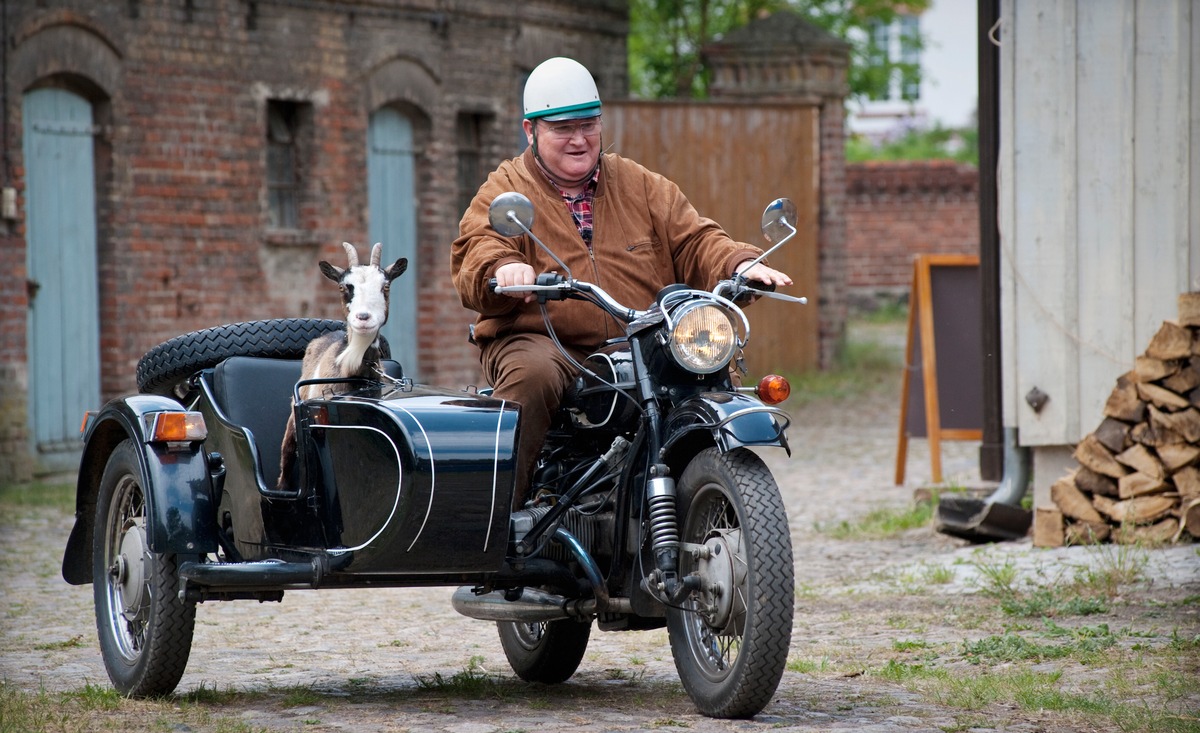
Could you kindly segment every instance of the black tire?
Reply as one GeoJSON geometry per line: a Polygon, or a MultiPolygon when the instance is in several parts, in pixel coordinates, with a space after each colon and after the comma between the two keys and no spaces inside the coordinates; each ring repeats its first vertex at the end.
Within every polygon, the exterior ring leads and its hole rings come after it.
{"type": "Polygon", "coordinates": [[[702,561],[686,551],[680,557],[680,578],[697,571],[705,578],[701,589],[690,594],[678,608],[667,608],[667,621],[673,656],[682,684],[701,714],[718,718],[748,718],[757,714],[771,701],[786,666],[794,612],[794,570],[790,534],[782,500],[773,476],[758,456],[744,448],[722,454],[716,447],[700,452],[683,471],[677,488],[680,541],[710,546],[711,557],[702,561]],[[711,589],[715,583],[725,586],[716,594],[711,589]]]}
{"type": "Polygon", "coordinates": [[[503,649],[514,672],[524,681],[556,684],[568,680],[576,671],[584,656],[590,636],[591,624],[569,620],[530,623],[518,622],[498,622],[497,626],[503,649]]]}
{"type": "Polygon", "coordinates": [[[212,367],[231,356],[245,356],[287,359],[301,359],[310,341],[326,333],[345,329],[344,321],[328,319],[292,318],[254,321],[230,324],[195,331],[172,338],[149,350],[139,361],[136,371],[138,390],[143,393],[170,396],[178,384],[200,370],[212,367]]]}
{"type": "Polygon", "coordinates": [[[172,693],[183,674],[190,654],[195,618],[195,605],[178,599],[179,581],[175,556],[152,553],[147,545],[145,525],[148,520],[143,481],[133,443],[128,439],[119,444],[105,467],[98,496],[93,554],[93,591],[99,643],[104,664],[115,689],[128,697],[155,697],[172,693]]]}

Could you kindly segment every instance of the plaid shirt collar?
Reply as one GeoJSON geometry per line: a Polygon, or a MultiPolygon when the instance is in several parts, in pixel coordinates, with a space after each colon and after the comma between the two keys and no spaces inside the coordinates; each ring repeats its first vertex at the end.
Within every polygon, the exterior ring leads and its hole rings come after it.
{"type": "Polygon", "coordinates": [[[601,167],[597,166],[596,170],[581,192],[577,196],[573,196],[564,191],[549,173],[542,168],[550,182],[555,186],[576,223],[581,237],[590,249],[592,243],[593,229],[593,203],[598,184],[601,167]]]}

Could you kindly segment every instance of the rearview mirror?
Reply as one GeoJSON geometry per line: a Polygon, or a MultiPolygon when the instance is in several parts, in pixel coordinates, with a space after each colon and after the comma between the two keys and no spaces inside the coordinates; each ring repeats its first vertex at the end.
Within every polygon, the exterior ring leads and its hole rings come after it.
{"type": "Polygon", "coordinates": [[[773,245],[778,245],[794,234],[796,230],[797,218],[797,211],[793,202],[786,198],[778,198],[770,203],[763,212],[761,223],[762,232],[766,240],[773,245]]]}
{"type": "Polygon", "coordinates": [[[532,203],[525,195],[515,192],[507,192],[501,194],[494,199],[489,209],[489,220],[492,228],[503,236],[508,237],[520,235],[527,232],[532,228],[534,217],[534,211],[532,203]]]}

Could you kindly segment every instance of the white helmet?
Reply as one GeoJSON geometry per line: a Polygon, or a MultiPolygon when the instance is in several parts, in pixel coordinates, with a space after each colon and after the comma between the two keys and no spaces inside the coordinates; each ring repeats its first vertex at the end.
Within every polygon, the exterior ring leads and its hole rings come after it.
{"type": "Polygon", "coordinates": [[[594,79],[585,67],[575,60],[563,57],[553,57],[542,62],[531,72],[524,89],[524,119],[543,119],[550,122],[573,119],[596,117],[601,113],[601,103],[594,79]]]}

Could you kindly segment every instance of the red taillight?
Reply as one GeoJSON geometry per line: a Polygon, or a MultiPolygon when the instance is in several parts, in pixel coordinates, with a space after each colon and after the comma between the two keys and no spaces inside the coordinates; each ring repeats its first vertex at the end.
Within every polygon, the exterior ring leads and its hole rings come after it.
{"type": "Polygon", "coordinates": [[[755,391],[760,400],[766,404],[771,405],[779,404],[787,399],[790,394],[790,385],[785,377],[772,374],[762,378],[758,384],[755,391]]]}

